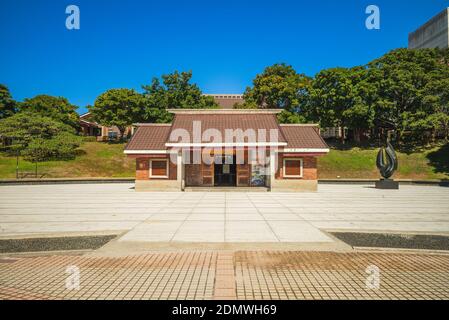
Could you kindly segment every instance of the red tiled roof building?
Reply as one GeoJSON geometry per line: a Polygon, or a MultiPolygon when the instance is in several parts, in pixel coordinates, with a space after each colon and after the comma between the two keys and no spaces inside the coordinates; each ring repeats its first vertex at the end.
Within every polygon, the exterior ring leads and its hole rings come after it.
{"type": "Polygon", "coordinates": [[[327,154],[330,150],[319,134],[319,128],[314,125],[280,125],[276,116],[279,110],[250,110],[228,109],[194,110],[177,109],[169,111],[175,114],[172,124],[137,124],[137,129],[125,149],[125,153],[136,160],[136,191],[182,190],[198,187],[243,187],[247,188],[262,187],[272,191],[315,191],[317,187],[317,157],[327,154]]]}

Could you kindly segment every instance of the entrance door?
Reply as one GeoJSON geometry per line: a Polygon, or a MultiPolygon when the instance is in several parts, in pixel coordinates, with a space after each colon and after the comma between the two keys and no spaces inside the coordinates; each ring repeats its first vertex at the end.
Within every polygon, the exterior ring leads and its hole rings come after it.
{"type": "Polygon", "coordinates": [[[215,157],[214,174],[214,186],[236,186],[236,156],[226,156],[218,155],[215,157]]]}

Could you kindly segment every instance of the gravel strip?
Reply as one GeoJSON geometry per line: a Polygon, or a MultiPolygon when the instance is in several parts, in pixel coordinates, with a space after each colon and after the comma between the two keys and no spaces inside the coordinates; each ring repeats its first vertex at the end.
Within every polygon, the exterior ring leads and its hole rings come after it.
{"type": "Polygon", "coordinates": [[[392,248],[415,249],[438,250],[449,250],[449,236],[427,235],[394,234],[380,233],[345,233],[337,232],[331,234],[344,242],[354,247],[369,247],[392,248]]]}
{"type": "Polygon", "coordinates": [[[39,238],[17,239],[10,239],[0,240],[0,253],[36,252],[41,251],[54,251],[75,250],[98,249],[116,237],[118,235],[106,235],[104,236],[91,236],[69,237],[39,238]]]}

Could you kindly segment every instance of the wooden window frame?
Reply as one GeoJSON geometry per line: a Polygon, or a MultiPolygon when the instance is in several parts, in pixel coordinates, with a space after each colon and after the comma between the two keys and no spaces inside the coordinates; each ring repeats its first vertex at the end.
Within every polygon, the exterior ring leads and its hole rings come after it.
{"type": "Polygon", "coordinates": [[[150,178],[161,179],[169,179],[169,159],[163,158],[159,159],[150,159],[149,162],[149,176],[150,178]],[[154,161],[165,161],[166,163],[166,174],[165,176],[153,175],[152,172],[152,162],[154,161]]]}
{"type": "Polygon", "coordinates": [[[283,158],[283,178],[294,178],[299,179],[303,178],[303,159],[301,158],[283,158]],[[286,161],[300,161],[300,175],[287,175],[286,172],[286,161]]]}

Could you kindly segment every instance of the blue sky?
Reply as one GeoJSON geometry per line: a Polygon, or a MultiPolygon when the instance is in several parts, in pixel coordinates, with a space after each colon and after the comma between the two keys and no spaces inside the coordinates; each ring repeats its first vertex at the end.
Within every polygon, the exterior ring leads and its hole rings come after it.
{"type": "Polygon", "coordinates": [[[353,0],[277,1],[253,0],[204,1],[100,0],[0,0],[0,81],[9,87],[15,99],[19,100],[39,94],[47,94],[66,97],[83,111],[86,104],[92,104],[98,95],[110,88],[133,88],[140,91],[141,85],[149,83],[152,77],[178,70],[193,70],[193,79],[205,93],[242,93],[257,73],[275,62],[285,62],[292,65],[299,72],[312,75],[324,68],[364,64],[394,48],[406,47],[408,34],[449,5],[449,0],[353,0]],[[379,5],[381,12],[381,30],[366,30],[365,25],[365,8],[371,4],[379,5]],[[79,6],[81,13],[81,29],[69,31],[65,26],[66,15],[65,8],[71,4],[79,6]]]}

